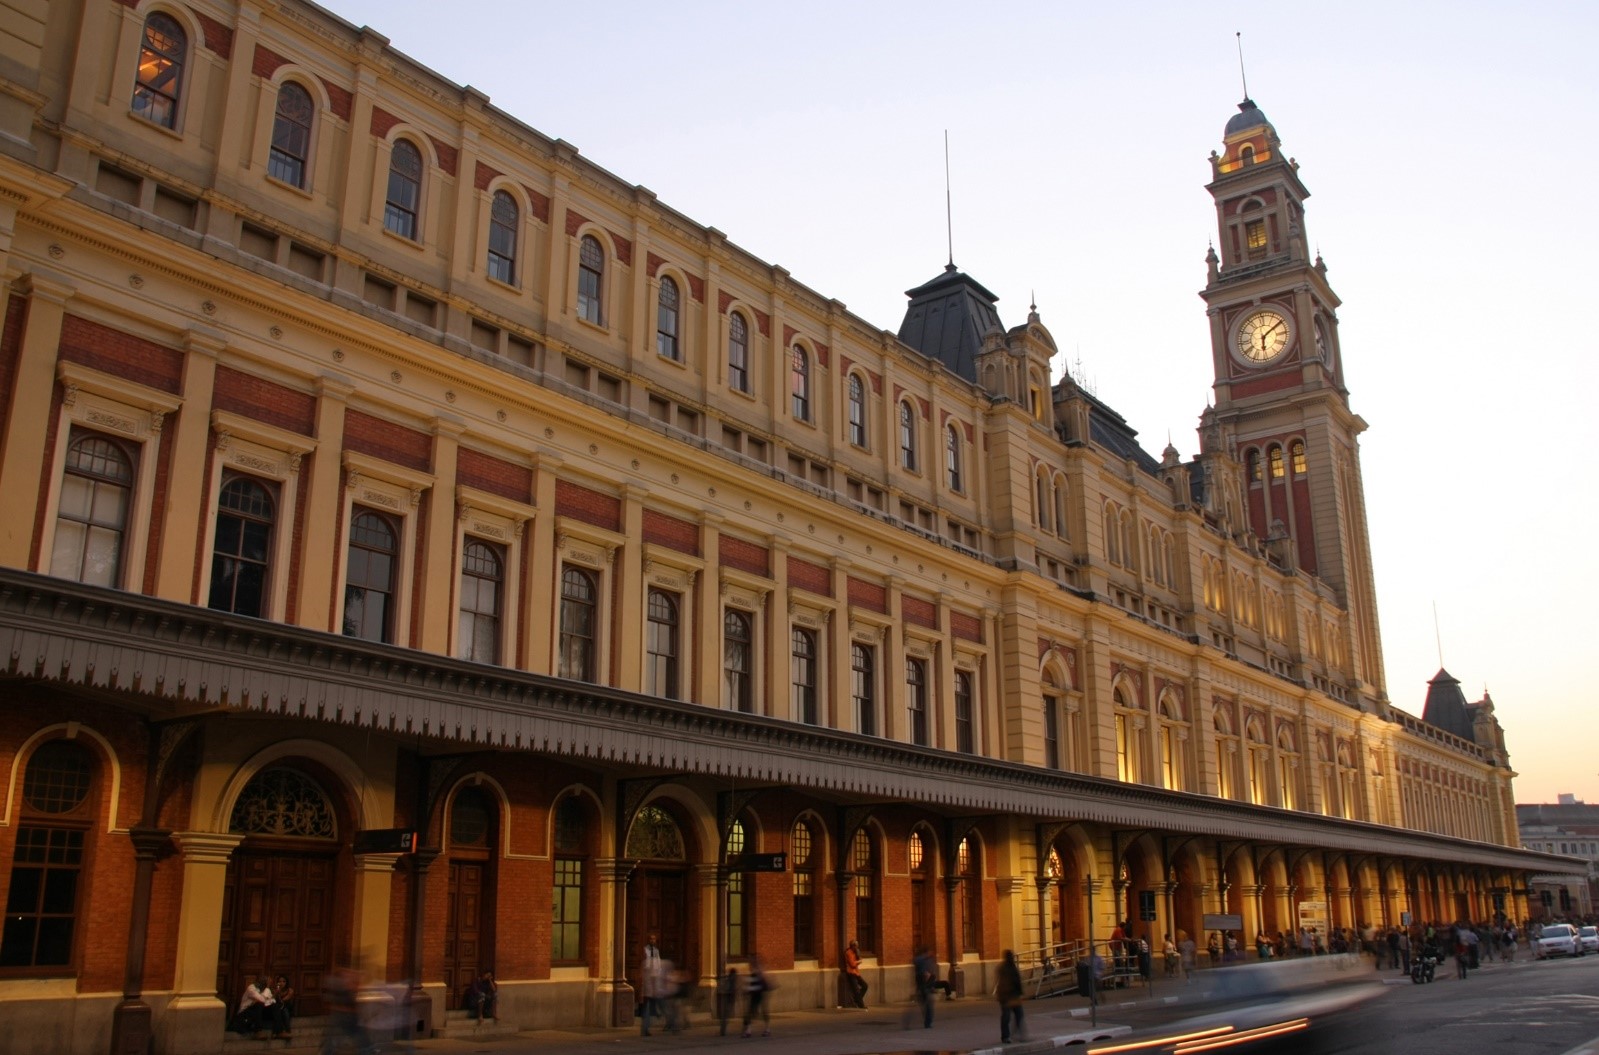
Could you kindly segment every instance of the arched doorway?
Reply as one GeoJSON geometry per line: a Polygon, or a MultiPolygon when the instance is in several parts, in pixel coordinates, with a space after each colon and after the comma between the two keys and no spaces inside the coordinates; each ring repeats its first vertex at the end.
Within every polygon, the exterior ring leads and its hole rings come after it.
{"type": "Polygon", "coordinates": [[[690,881],[688,848],[683,830],[671,813],[659,805],[647,805],[638,812],[626,839],[625,857],[639,862],[630,876],[627,889],[625,975],[635,993],[643,993],[643,948],[652,934],[662,958],[696,976],[701,975],[696,930],[698,890],[690,881]]]}
{"type": "Polygon", "coordinates": [[[445,920],[443,976],[451,1007],[466,1007],[466,996],[476,976],[493,967],[494,943],[495,860],[499,837],[499,813],[494,798],[480,784],[461,787],[452,798],[449,811],[447,901],[445,920]]]}
{"type": "Polygon", "coordinates": [[[936,844],[930,832],[922,826],[912,829],[908,842],[908,860],[910,875],[910,933],[912,950],[918,950],[924,947],[937,949],[937,924],[935,863],[937,858],[936,844]]]}
{"type": "Polygon", "coordinates": [[[1053,882],[1054,902],[1052,906],[1050,940],[1056,946],[1087,939],[1087,896],[1084,886],[1086,872],[1081,860],[1071,845],[1063,840],[1058,840],[1050,849],[1046,867],[1053,882]]]}
{"type": "Polygon", "coordinates": [[[340,880],[340,812],[320,781],[295,766],[273,765],[258,772],[239,793],[230,818],[229,832],[245,837],[229,859],[225,881],[217,973],[218,996],[229,1009],[235,1007],[245,986],[258,975],[285,976],[297,993],[298,1014],[320,1015],[323,976],[335,963],[339,908],[348,900],[340,880]]]}

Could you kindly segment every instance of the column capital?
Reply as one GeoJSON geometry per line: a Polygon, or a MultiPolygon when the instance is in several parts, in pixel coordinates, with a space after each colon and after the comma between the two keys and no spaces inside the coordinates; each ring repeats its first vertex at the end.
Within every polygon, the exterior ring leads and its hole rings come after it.
{"type": "Polygon", "coordinates": [[[232,852],[243,840],[243,836],[223,833],[201,832],[179,832],[172,835],[173,841],[177,843],[183,863],[225,864],[232,852]]]}

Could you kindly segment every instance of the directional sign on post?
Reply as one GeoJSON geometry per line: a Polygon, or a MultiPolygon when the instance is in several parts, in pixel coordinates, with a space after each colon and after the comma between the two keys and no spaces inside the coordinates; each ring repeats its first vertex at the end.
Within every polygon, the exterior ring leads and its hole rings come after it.
{"type": "Polygon", "coordinates": [[[416,831],[409,829],[371,829],[356,831],[354,839],[353,852],[357,854],[400,854],[411,853],[416,850],[416,831]]]}
{"type": "Polygon", "coordinates": [[[746,853],[729,855],[728,868],[733,871],[756,872],[786,872],[786,851],[775,853],[746,853]]]}

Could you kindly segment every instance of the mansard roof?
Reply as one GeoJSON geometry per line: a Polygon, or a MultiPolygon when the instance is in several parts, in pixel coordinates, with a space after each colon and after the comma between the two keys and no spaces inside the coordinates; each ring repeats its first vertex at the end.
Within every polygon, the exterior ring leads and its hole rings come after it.
{"type": "Polygon", "coordinates": [[[1471,742],[1475,742],[1474,727],[1460,683],[1442,668],[1430,682],[1421,720],[1471,742]]]}
{"type": "Polygon", "coordinates": [[[910,301],[898,333],[900,340],[929,358],[939,361],[954,374],[974,384],[977,380],[976,361],[986,336],[992,332],[1004,333],[1004,328],[994,306],[998,298],[974,279],[958,270],[952,261],[940,275],[919,287],[906,291],[910,301]]]}

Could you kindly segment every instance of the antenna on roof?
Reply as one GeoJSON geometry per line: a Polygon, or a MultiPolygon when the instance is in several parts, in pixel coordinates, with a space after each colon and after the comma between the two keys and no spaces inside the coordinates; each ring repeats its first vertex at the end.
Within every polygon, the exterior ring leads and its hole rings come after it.
{"type": "Polygon", "coordinates": [[[1436,600],[1433,600],[1433,611],[1435,626],[1435,636],[1438,652],[1440,669],[1444,669],[1441,640],[1436,600]]]}
{"type": "Polygon", "coordinates": [[[953,256],[951,192],[949,154],[949,139],[947,128],[944,132],[944,142],[946,185],[946,223],[948,247],[948,270],[955,270],[953,256]]]}
{"type": "Polygon", "coordinates": [[[1249,93],[1247,87],[1247,77],[1245,73],[1245,68],[1241,42],[1241,31],[1237,31],[1235,35],[1237,39],[1237,43],[1240,65],[1240,71],[1245,100],[1249,100],[1249,93]]]}

